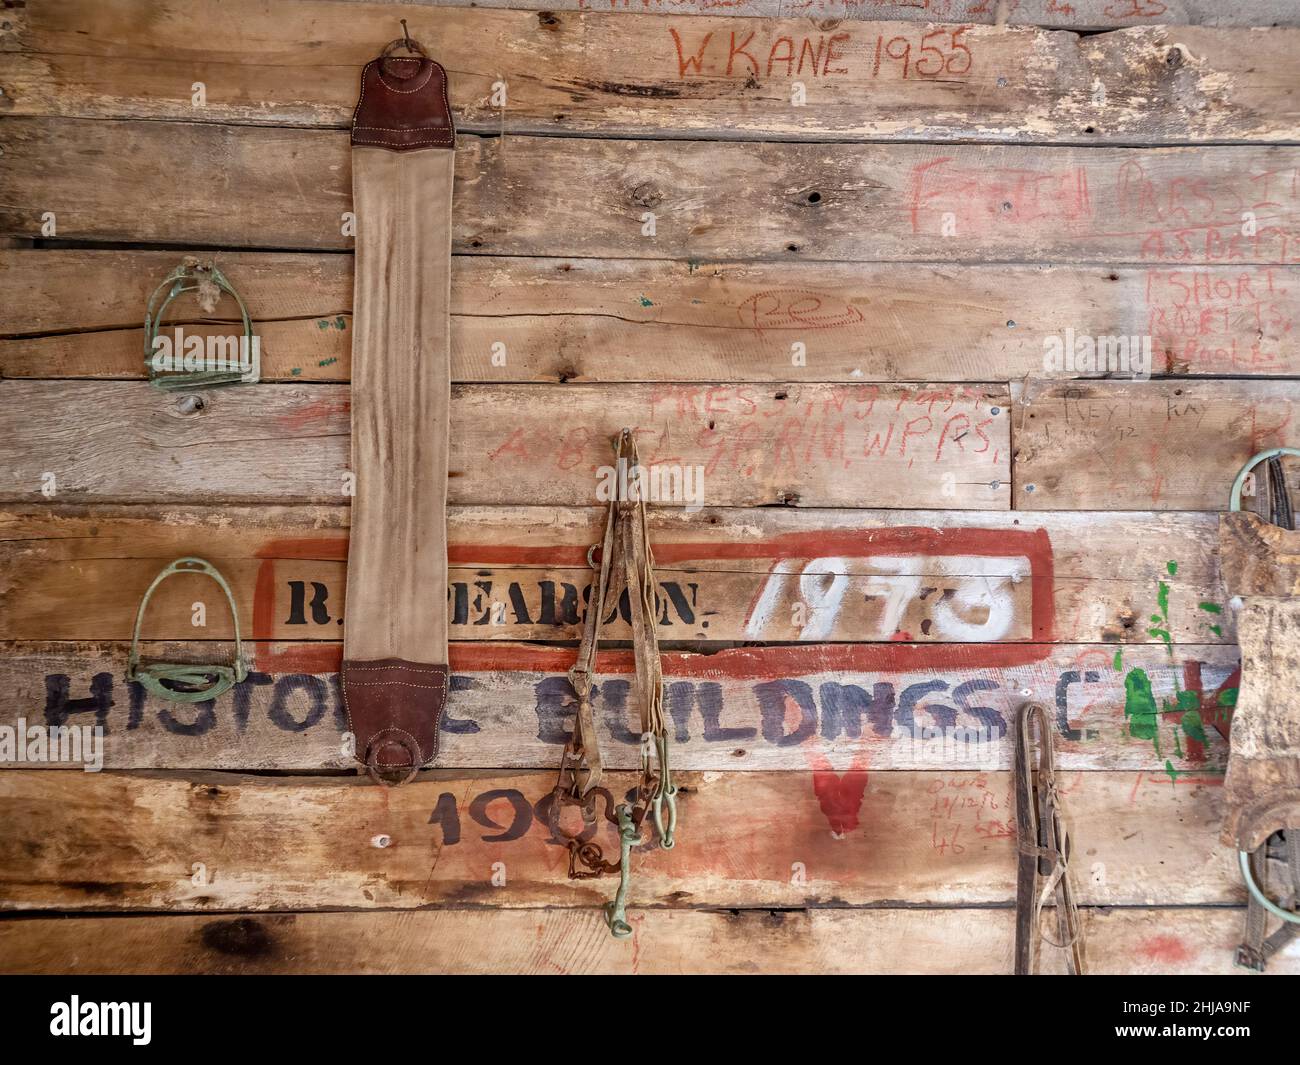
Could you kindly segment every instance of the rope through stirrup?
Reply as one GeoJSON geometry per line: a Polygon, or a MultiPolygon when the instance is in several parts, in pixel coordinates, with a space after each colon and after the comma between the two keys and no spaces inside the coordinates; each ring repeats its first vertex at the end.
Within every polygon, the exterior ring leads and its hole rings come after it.
{"type": "Polygon", "coordinates": [[[1026,703],[1018,710],[1014,762],[1018,855],[1016,914],[1015,974],[1026,975],[1033,973],[1035,948],[1040,938],[1056,948],[1068,951],[1067,965],[1071,975],[1084,975],[1083,933],[1070,881],[1071,841],[1060,814],[1060,797],[1056,782],[1052,734],[1046,709],[1039,703],[1026,703]],[[1047,901],[1054,893],[1059,940],[1052,939],[1041,930],[1041,915],[1047,901]],[[1036,771],[1031,765],[1033,720],[1037,719],[1040,751],[1036,771]]]}
{"type": "Polygon", "coordinates": [[[570,851],[569,876],[573,879],[588,879],[618,872],[620,880],[615,898],[606,908],[606,918],[612,934],[621,938],[632,934],[625,912],[630,883],[631,849],[640,841],[642,825],[648,813],[663,849],[674,847],[677,822],[676,793],[669,766],[669,744],[663,708],[663,681],[656,634],[655,581],[645,502],[646,486],[631,429],[623,429],[615,441],[615,475],[602,544],[590,547],[587,560],[595,570],[594,552],[599,548],[601,555],[588,606],[577,660],[568,675],[577,699],[574,729],[562,755],[558,778],[550,799],[549,822],[554,837],[565,841],[570,851]],[[601,786],[604,772],[591,698],[601,626],[619,572],[627,590],[636,675],[635,696],[640,716],[640,779],[633,801],[615,804],[609,791],[601,786]],[[617,829],[621,851],[617,863],[605,860],[601,847],[591,840],[598,827],[597,800],[604,798],[604,817],[617,829]],[[568,835],[559,828],[560,811],[567,806],[577,806],[585,826],[578,835],[568,835]]]}

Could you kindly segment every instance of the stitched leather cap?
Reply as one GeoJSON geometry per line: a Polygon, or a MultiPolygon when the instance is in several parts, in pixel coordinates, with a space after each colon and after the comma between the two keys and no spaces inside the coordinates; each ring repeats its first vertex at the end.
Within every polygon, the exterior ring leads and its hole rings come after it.
{"type": "Polygon", "coordinates": [[[396,658],[366,661],[343,660],[341,680],[348,725],[355,738],[357,759],[376,777],[410,776],[436,758],[448,679],[448,666],[416,663],[396,658]]]}
{"type": "Polygon", "coordinates": [[[441,65],[423,56],[386,56],[371,61],[363,68],[359,101],[354,113],[351,140],[352,146],[374,146],[397,152],[454,148],[455,134],[448,95],[446,72],[441,65]]]}

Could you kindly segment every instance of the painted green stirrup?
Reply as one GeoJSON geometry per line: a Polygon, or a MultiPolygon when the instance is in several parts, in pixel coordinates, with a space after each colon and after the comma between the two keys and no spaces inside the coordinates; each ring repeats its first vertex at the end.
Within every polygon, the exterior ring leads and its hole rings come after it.
{"type": "Polygon", "coordinates": [[[215,698],[246,678],[248,669],[242,653],[238,613],[232,592],[224,577],[210,563],[195,557],[182,557],[169,564],[156,576],[142,598],[137,614],[133,633],[126,678],[128,682],[138,682],[148,691],[165,699],[182,703],[195,703],[215,698]],[[235,650],[234,662],[230,665],[211,665],[180,663],[151,663],[142,665],[139,660],[139,641],[142,624],[149,600],[156,589],[165,579],[179,573],[203,574],[211,577],[221,588],[230,607],[234,624],[235,650]],[[165,686],[164,681],[185,686],[180,689],[165,686]]]}
{"type": "Polygon", "coordinates": [[[1250,459],[1239,471],[1234,480],[1230,495],[1230,511],[1236,512],[1241,510],[1241,497],[1246,479],[1252,470],[1261,463],[1273,458],[1285,455],[1300,457],[1300,449],[1289,447],[1277,447],[1260,452],[1250,459]]]}
{"type": "MultiPolygon", "coordinates": [[[[168,391],[231,384],[246,380],[240,369],[224,370],[178,371],[162,375],[154,366],[155,342],[164,312],[176,297],[186,291],[201,292],[208,284],[232,296],[240,309],[243,325],[243,342],[249,351],[255,350],[252,320],[242,299],[229,281],[211,260],[204,262],[187,256],[156,288],[148,301],[144,326],[144,359],[151,386],[168,391]],[[161,304],[155,307],[161,297],[161,304]]],[[[260,367],[255,360],[251,382],[255,382],[260,374],[260,367]]]]}

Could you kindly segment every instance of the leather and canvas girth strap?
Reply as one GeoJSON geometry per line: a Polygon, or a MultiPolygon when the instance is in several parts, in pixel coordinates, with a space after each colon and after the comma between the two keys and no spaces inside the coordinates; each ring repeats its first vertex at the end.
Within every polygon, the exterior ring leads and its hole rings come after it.
{"type": "Polygon", "coordinates": [[[444,69],[412,44],[413,56],[390,54],[407,42],[395,41],[364,68],[351,137],[356,244],[351,424],[354,486],[348,566],[342,693],[357,757],[377,780],[399,783],[435,759],[448,684],[447,628],[446,497],[450,387],[448,319],[454,134],[444,69]]]}

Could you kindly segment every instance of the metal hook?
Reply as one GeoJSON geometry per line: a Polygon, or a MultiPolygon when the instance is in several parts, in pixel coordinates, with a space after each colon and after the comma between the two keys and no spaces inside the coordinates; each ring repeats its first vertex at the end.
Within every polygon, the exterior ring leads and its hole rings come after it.
{"type": "Polygon", "coordinates": [[[633,932],[626,916],[626,905],[630,882],[631,849],[639,840],[639,833],[627,804],[620,804],[616,811],[618,819],[620,844],[620,857],[619,868],[620,880],[615,899],[606,906],[606,921],[614,938],[625,938],[633,932]]]}

